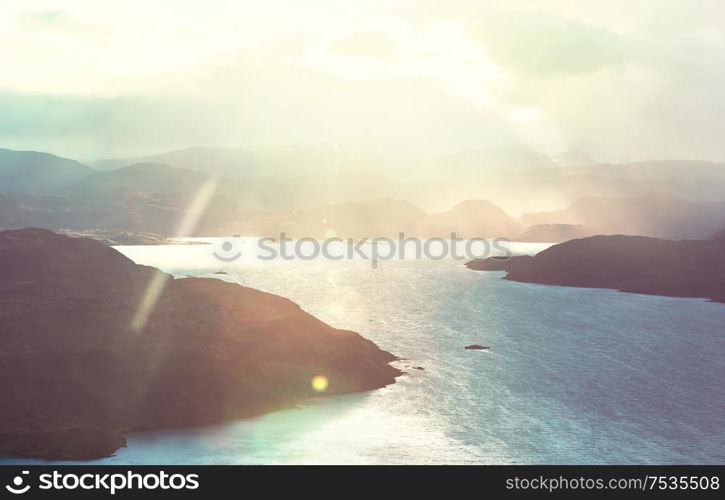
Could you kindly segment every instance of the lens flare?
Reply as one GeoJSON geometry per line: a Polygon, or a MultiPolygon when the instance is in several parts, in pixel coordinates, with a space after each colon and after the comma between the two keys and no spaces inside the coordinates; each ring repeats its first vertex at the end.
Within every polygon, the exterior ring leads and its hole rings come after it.
{"type": "Polygon", "coordinates": [[[329,384],[328,378],[322,375],[317,375],[311,379],[311,385],[313,389],[317,392],[324,392],[327,388],[329,384]]]}
{"type": "MultiPolygon", "coordinates": [[[[219,176],[214,176],[207,179],[197,192],[179,224],[176,233],[176,239],[191,236],[193,232],[204,213],[209,202],[215,193],[219,182],[219,176]]],[[[140,332],[145,326],[158,301],[162,294],[170,276],[159,271],[154,274],[147,287],[142,300],[131,322],[132,331],[140,332]]]]}

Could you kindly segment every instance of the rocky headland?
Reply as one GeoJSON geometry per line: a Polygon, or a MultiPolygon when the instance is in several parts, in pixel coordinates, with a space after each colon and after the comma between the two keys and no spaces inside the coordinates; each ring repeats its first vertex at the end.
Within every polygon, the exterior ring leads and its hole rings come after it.
{"type": "Polygon", "coordinates": [[[506,280],[543,284],[583,287],[611,288],[626,292],[669,296],[706,298],[719,302],[725,302],[725,238],[716,238],[705,240],[684,240],[676,241],[638,236],[613,235],[609,236],[596,236],[568,241],[551,247],[533,256],[516,256],[509,259],[493,258],[472,261],[467,264],[470,269],[488,271],[507,271],[506,280]]]}
{"type": "Polygon", "coordinates": [[[123,434],[135,430],[210,424],[286,408],[316,394],[310,379],[320,375],[328,379],[325,395],[371,390],[394,383],[401,372],[388,364],[397,358],[354,332],[335,329],[301,310],[299,306],[285,298],[211,278],[176,279],[154,268],[137,265],[116,250],[91,239],[73,238],[46,230],[32,229],[0,231],[0,394],[4,403],[0,418],[0,452],[53,459],[85,459],[108,456],[125,444],[123,434]]]}

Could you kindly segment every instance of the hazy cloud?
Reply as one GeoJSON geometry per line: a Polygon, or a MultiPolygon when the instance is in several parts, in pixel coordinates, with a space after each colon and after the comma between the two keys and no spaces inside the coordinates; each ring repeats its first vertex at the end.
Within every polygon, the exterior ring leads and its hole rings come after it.
{"type": "Polygon", "coordinates": [[[485,20],[470,31],[481,40],[487,52],[495,62],[502,67],[527,77],[544,77],[586,73],[606,67],[623,63],[630,57],[626,42],[623,38],[604,27],[555,17],[549,14],[533,13],[535,14],[503,12],[495,13],[486,14],[485,20]]]}
{"type": "Polygon", "coordinates": [[[319,0],[297,2],[290,0],[224,0],[161,2],[99,2],[92,0],[4,0],[0,5],[0,64],[4,68],[0,84],[0,146],[52,150],[77,157],[131,155],[190,145],[249,145],[318,142],[386,149],[452,150],[519,143],[550,153],[576,146],[601,159],[683,158],[725,160],[725,144],[720,137],[725,81],[725,4],[719,1],[659,1],[475,0],[401,0],[386,2],[319,0]]]}
{"type": "Polygon", "coordinates": [[[34,12],[30,15],[32,19],[40,24],[45,25],[55,25],[64,22],[67,18],[67,13],[65,10],[57,9],[52,9],[50,10],[46,10],[34,12]]]}

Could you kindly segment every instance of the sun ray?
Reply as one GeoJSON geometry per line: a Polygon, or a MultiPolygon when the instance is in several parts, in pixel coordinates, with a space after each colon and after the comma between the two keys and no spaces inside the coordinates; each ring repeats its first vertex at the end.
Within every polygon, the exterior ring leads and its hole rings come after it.
{"type": "MultiPolygon", "coordinates": [[[[180,222],[175,234],[176,238],[191,236],[197,226],[218,186],[219,180],[218,176],[208,178],[197,192],[180,222]]],[[[142,299],[131,322],[131,329],[135,332],[140,332],[145,326],[168,281],[169,277],[165,272],[157,271],[153,275],[147,286],[142,299]]]]}

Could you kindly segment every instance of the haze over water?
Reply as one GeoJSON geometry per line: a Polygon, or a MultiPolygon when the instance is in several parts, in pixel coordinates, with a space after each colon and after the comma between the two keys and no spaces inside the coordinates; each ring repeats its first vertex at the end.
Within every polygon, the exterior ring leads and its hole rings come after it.
{"type": "MultiPolygon", "coordinates": [[[[723,361],[725,305],[698,300],[626,294],[610,290],[567,288],[502,281],[503,272],[476,272],[464,268],[461,261],[385,261],[375,271],[365,261],[238,261],[226,265],[212,258],[210,245],[178,246],[119,247],[122,252],[138,263],[162,268],[176,276],[217,277],[290,298],[307,311],[338,328],[351,329],[404,359],[399,365],[408,373],[391,386],[364,394],[316,398],[289,410],[206,428],[171,430],[128,435],[128,445],[113,457],[92,462],[110,464],[268,464],[291,463],[358,464],[419,463],[442,464],[489,463],[722,463],[725,458],[725,365],[723,361]],[[463,350],[469,343],[490,346],[490,351],[463,350]],[[228,275],[213,275],[223,269],[228,275]]],[[[518,252],[536,251],[541,247],[513,244],[518,252]]]]}

